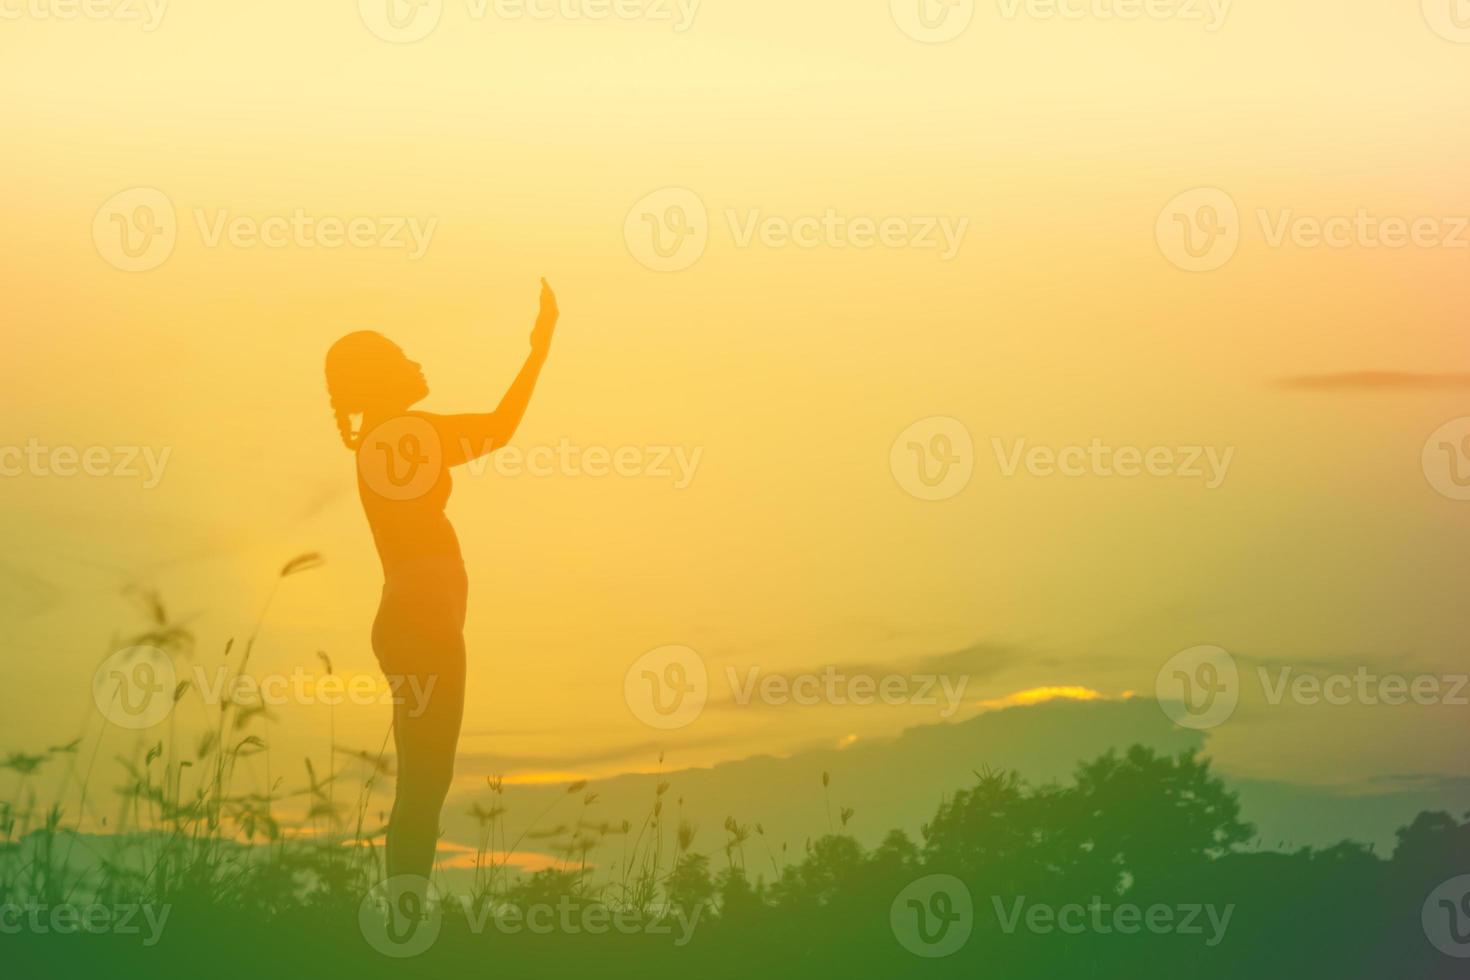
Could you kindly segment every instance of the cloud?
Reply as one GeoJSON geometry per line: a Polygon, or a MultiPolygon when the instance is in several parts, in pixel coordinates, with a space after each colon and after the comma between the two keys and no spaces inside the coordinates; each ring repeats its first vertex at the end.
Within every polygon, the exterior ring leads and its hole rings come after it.
{"type": "Polygon", "coordinates": [[[1277,656],[1255,656],[1233,652],[1232,657],[1239,663],[1274,672],[1289,668],[1295,672],[1323,675],[1330,674],[1356,675],[1361,670],[1369,674],[1402,676],[1435,675],[1448,676],[1464,672],[1451,662],[1436,663],[1412,660],[1397,654],[1345,654],[1330,656],[1304,656],[1293,658],[1277,656]]]}
{"type": "Polygon", "coordinates": [[[1372,792],[1411,793],[1423,793],[1448,797],[1461,796],[1470,791],[1470,778],[1461,776],[1427,773],[1400,773],[1382,775],[1369,778],[1365,785],[1372,792]]]}
{"type": "Polygon", "coordinates": [[[1447,390],[1470,390],[1470,373],[1435,373],[1380,371],[1358,371],[1354,372],[1297,375],[1277,379],[1275,384],[1281,387],[1302,390],[1336,391],[1447,390]]]}
{"type": "Polygon", "coordinates": [[[978,702],[979,706],[994,710],[1011,707],[1028,706],[1058,700],[1088,701],[1106,699],[1106,695],[1090,688],[1079,686],[1049,686],[1018,691],[1001,698],[991,699],[978,702]]]}
{"type": "MultiPolygon", "coordinates": [[[[682,737],[674,744],[651,741],[602,747],[590,747],[580,751],[574,756],[542,756],[512,753],[480,752],[460,752],[458,759],[462,771],[516,773],[530,771],[568,774],[582,772],[607,765],[630,762],[652,764],[666,749],[686,750],[696,748],[727,746],[731,741],[727,737],[713,737],[697,738],[682,737]]],[[[466,738],[490,734],[485,732],[468,732],[466,738]]]]}

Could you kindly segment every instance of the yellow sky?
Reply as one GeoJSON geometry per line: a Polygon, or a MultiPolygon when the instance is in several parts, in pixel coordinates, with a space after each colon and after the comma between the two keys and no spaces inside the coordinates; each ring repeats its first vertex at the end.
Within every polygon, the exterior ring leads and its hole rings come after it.
{"type": "MultiPolygon", "coordinates": [[[[650,730],[623,703],[623,673],[644,651],[679,643],[703,655],[723,696],[726,668],[791,671],[831,664],[907,665],[978,644],[1008,652],[969,685],[966,709],[1038,686],[1151,691],[1158,667],[1179,649],[1212,642],[1252,657],[1453,667],[1467,626],[1458,593],[1469,507],[1433,492],[1419,461],[1428,434],[1466,411],[1463,389],[1303,392],[1274,384],[1287,375],[1372,369],[1464,371],[1465,249],[1270,247],[1268,224],[1290,215],[1461,216],[1470,48],[1439,38],[1412,4],[1236,4],[1216,32],[1187,20],[1045,19],[981,3],[968,32],[942,46],[906,38],[882,3],[703,2],[685,31],[656,20],[509,19],[448,2],[437,30],[415,44],[387,44],[346,4],[178,5],[157,25],[25,16],[0,22],[0,128],[6,135],[7,378],[1,398],[10,445],[138,446],[171,453],[160,480],[23,475],[3,481],[9,687],[0,691],[0,750],[66,740],[88,708],[91,668],[133,621],[118,587],[143,581],[193,618],[205,660],[248,627],[284,559],[321,550],[329,564],[283,587],[257,657],[262,670],[285,671],[327,649],[344,673],[375,670],[366,635],[377,599],[377,568],[324,394],[320,360],[333,339],[355,328],[380,328],[425,365],[437,410],[489,409],[519,366],[543,274],[559,289],[563,325],[518,444],[680,448],[700,461],[687,487],[665,477],[462,477],[451,506],[471,574],[469,751],[513,755],[579,774],[639,764],[616,750],[664,744],[678,766],[892,731],[939,718],[927,707],[713,712],[674,735],[650,730]],[[1113,446],[1234,448],[1226,481],[1003,476],[992,441],[1063,447],[1099,439],[1113,446]],[[852,220],[969,223],[953,259],[930,249],[742,246],[740,230],[757,217],[789,222],[830,213],[852,220]],[[1161,207],[1192,187],[1224,188],[1243,214],[1241,249],[1225,268],[1194,275],[1169,264],[1154,236],[1161,207]],[[962,420],[975,442],[974,479],[958,497],[931,504],[905,493],[888,465],[898,433],[933,415],[962,420]],[[177,245],[156,269],[126,273],[97,248],[92,227],[106,201],[133,188],[157,188],[175,209],[177,245]],[[676,273],[650,271],[624,233],[634,203],[667,187],[693,190],[709,220],[703,258],[676,273]],[[213,229],[295,215],[433,228],[423,248],[234,245],[213,229]]],[[[1220,761],[1238,772],[1327,781],[1321,763],[1356,752],[1340,780],[1404,771],[1466,774],[1439,712],[1282,711],[1213,734],[1220,761]]],[[[387,713],[367,707],[343,715],[344,740],[375,745],[387,713]]],[[[326,728],[319,710],[289,708],[279,737],[305,742],[326,728]]]]}

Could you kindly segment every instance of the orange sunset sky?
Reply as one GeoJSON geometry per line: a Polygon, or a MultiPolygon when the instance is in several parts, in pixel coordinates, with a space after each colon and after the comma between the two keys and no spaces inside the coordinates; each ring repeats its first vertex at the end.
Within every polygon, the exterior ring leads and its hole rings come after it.
{"type": "MultiPolygon", "coordinates": [[[[1464,215],[1470,49],[1416,2],[1231,3],[1221,24],[1176,17],[1043,16],[1008,3],[977,4],[965,31],[939,45],[908,35],[887,2],[707,0],[673,16],[593,19],[564,4],[537,18],[445,1],[434,29],[412,44],[385,39],[352,3],[167,4],[158,23],[42,16],[17,0],[0,23],[0,132],[4,132],[5,445],[136,447],[166,457],[157,478],[19,473],[0,479],[0,618],[8,683],[0,686],[0,752],[62,744],[93,724],[92,669],[142,622],[125,586],[153,587],[198,636],[197,661],[213,669],[228,638],[246,635],[287,558],[320,551],[327,564],[282,582],[252,663],[261,672],[317,671],[321,649],[344,677],[377,675],[367,636],[382,580],[321,378],[323,353],[344,332],[378,328],[425,366],[434,411],[489,410],[520,365],[542,275],[557,288],[563,314],[555,348],[516,444],[679,451],[686,475],[461,474],[450,506],[471,576],[469,703],[461,749],[527,781],[684,766],[881,737],[915,725],[967,718],[1040,687],[1089,698],[1154,693],[1157,672],[1180,649],[1215,643],[1249,662],[1440,674],[1466,670],[1465,546],[1470,508],[1425,479],[1425,440],[1470,407],[1465,373],[1470,241],[1330,247],[1271,237],[1282,222],[1367,214],[1450,229],[1464,215]],[[708,664],[712,705],[730,700],[729,671],[798,672],[838,664],[903,674],[955,653],[968,684],[953,716],[924,705],[714,710],[676,732],[651,729],[625,703],[624,673],[646,651],[690,647],[708,664]],[[1004,457],[1020,441],[1033,446],[1208,447],[1232,454],[1223,480],[1005,474],[1004,457]],[[973,441],[971,480],[949,500],[917,500],[890,461],[899,434],[933,416],[959,420],[973,441]],[[1165,206],[1195,188],[1219,188],[1234,205],[1238,249],[1219,269],[1186,272],[1157,233],[1165,206]],[[154,267],[131,272],[106,240],[109,201],[144,187],[166,199],[172,251],[154,267]],[[743,230],[826,218],[963,230],[952,249],[840,242],[824,229],[812,246],[743,230]],[[661,272],[637,229],[658,227],[668,200],[691,201],[700,255],[661,272]],[[289,238],[278,247],[221,232],[299,216],[371,228],[359,245],[289,238]],[[1287,379],[1382,370],[1408,376],[1303,387],[1287,379]],[[397,225],[419,229],[416,246],[385,247],[397,225]]],[[[1250,683],[1237,718],[1209,735],[1223,772],[1312,783],[1358,783],[1402,773],[1468,777],[1462,708],[1268,705],[1250,683]]],[[[319,704],[281,707],[272,736],[285,754],[319,753],[329,722],[319,704]]],[[[341,743],[376,749],[389,718],[385,706],[353,706],[335,715],[341,743]]],[[[117,754],[145,737],[118,733],[117,754]]]]}

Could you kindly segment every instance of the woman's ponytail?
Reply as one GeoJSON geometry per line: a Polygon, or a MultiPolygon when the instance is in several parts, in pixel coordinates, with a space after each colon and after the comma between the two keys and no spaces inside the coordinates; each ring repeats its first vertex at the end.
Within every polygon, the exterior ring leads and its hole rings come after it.
{"type": "Polygon", "coordinates": [[[361,439],[360,434],[354,428],[351,416],[352,412],[333,399],[332,404],[337,426],[343,443],[349,450],[356,451],[359,447],[361,439]]]}

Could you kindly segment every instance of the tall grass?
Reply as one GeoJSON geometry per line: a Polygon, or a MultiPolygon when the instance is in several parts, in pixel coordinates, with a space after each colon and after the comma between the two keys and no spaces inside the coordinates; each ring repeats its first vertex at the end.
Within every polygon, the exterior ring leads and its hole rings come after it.
{"type": "MultiPolygon", "coordinates": [[[[303,907],[354,908],[384,875],[382,846],[387,815],[373,811],[377,794],[392,788],[391,728],[376,749],[350,749],[337,744],[335,712],[330,708],[326,771],[307,758],[282,768],[272,752],[270,708],[259,702],[228,696],[211,706],[187,679],[171,691],[175,711],[131,753],[114,757],[125,779],[111,791],[115,812],[102,812],[94,782],[110,724],[94,709],[76,740],[33,753],[15,751],[0,760],[15,782],[0,802],[0,901],[56,904],[63,901],[195,902],[268,918],[303,907]],[[207,724],[197,731],[180,731],[179,706],[192,698],[204,704],[207,724]],[[52,767],[63,767],[52,802],[42,803],[35,784],[52,767]],[[258,758],[264,770],[263,784],[241,761],[258,758]],[[300,780],[287,786],[288,772],[300,780]]],[[[479,829],[466,901],[480,907],[572,897],[653,916],[667,906],[669,885],[684,863],[710,857],[693,850],[697,827],[666,812],[671,782],[659,778],[647,809],[637,821],[604,818],[585,782],[575,782],[515,831],[501,775],[489,775],[484,797],[469,804],[479,829]],[[523,844],[555,860],[552,866],[528,877],[518,869],[523,844]]],[[[164,651],[176,664],[195,660],[197,639],[186,624],[176,621],[156,593],[138,592],[145,628],[113,642],[113,649],[147,646],[164,651]]],[[[244,643],[229,638],[220,650],[230,692],[245,678],[277,594],[288,580],[322,565],[321,556],[307,553],[281,567],[244,643]]],[[[730,818],[725,825],[731,836],[723,848],[729,867],[743,872],[749,829],[730,818]]],[[[328,676],[334,671],[330,656],[318,650],[316,660],[328,676]]],[[[774,853],[767,848],[773,873],[781,874],[774,853]]]]}

